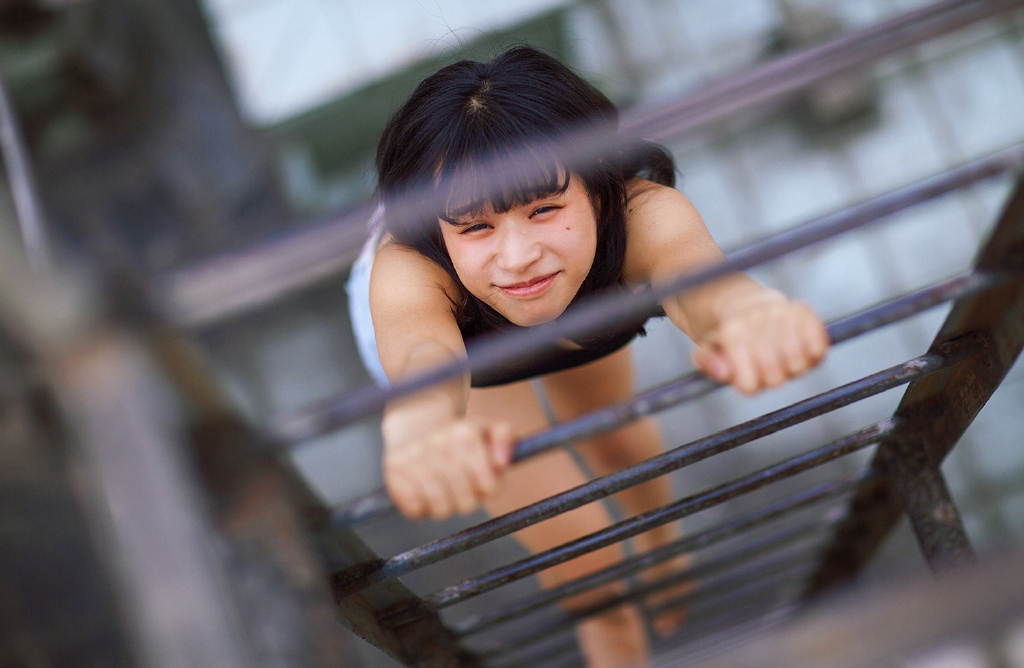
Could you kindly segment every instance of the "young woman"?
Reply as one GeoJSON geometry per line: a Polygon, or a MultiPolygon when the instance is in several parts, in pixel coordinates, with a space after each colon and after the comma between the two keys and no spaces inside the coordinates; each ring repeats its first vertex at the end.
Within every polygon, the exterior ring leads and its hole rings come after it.
{"type": "MultiPolygon", "coordinates": [[[[422,82],[388,124],[376,154],[383,227],[368,246],[350,281],[354,322],[367,364],[382,380],[396,382],[466,354],[466,344],[490,333],[548,323],[594,292],[633,290],[723,258],[691,202],[673,187],[673,161],[661,147],[639,142],[628,150],[583,164],[567,163],[553,148],[573,131],[615,132],[618,111],[603,95],[556,60],[528,47],[508,50],[489,63],[463,61],[444,68],[422,82]],[[441,205],[423,211],[420,221],[386,214],[426,188],[441,205]],[[371,264],[369,291],[370,328],[360,285],[371,264]],[[503,180],[496,190],[488,180],[498,166],[503,180]]],[[[398,508],[410,518],[441,518],[483,507],[499,515],[585,482],[585,477],[569,452],[558,450],[509,466],[511,447],[522,437],[549,425],[529,378],[538,377],[556,418],[569,419],[633,396],[633,370],[627,343],[644,329],[633,321],[580,341],[561,340],[543,354],[489,374],[460,378],[388,404],[383,422],[385,486],[398,508]]],[[[747,394],[778,385],[816,365],[828,348],[827,333],[812,310],[737,274],[664,300],[664,313],[698,345],[692,359],[702,372],[747,394]]],[[[579,624],[576,632],[589,666],[637,666],[646,656],[645,637],[637,609],[627,606],[579,624]]],[[[575,446],[592,473],[602,476],[660,453],[663,445],[653,420],[642,420],[575,446]]],[[[543,550],[609,525],[604,505],[592,503],[519,532],[516,536],[531,551],[543,550]]],[[[613,563],[622,557],[621,546],[612,546],[539,573],[542,584],[550,587],[613,563]]],[[[615,498],[629,516],[670,502],[669,481],[663,478],[620,492],[615,498]]],[[[640,552],[673,539],[673,528],[663,527],[635,539],[640,552]]],[[[610,593],[609,587],[569,600],[567,607],[584,605],[610,593]]],[[[655,620],[668,631],[679,619],[655,620]]]]}

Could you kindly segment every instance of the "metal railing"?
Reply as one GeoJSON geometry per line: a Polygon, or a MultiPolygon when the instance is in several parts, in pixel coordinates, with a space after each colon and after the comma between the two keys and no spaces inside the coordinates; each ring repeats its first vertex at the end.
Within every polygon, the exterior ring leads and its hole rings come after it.
{"type": "MultiPolygon", "coordinates": [[[[892,486],[895,492],[872,507],[854,501],[841,521],[828,523],[821,519],[810,524],[827,537],[835,529],[835,540],[822,544],[798,564],[780,560],[781,575],[802,575],[808,594],[838,583],[836,561],[844,566],[847,579],[863,564],[863,550],[850,551],[844,544],[867,523],[874,532],[883,532],[905,507],[929,564],[938,570],[970,563],[974,557],[937,465],[996,386],[1024,344],[1024,265],[1024,181],[1019,180],[973,272],[887,303],[846,320],[852,331],[869,331],[859,321],[891,322],[940,301],[934,296],[944,294],[955,300],[953,309],[926,355],[669,451],[650,460],[444,538],[386,559],[364,563],[336,573],[331,580],[337,598],[359,597],[360,592],[537,522],[852,402],[909,382],[910,386],[894,416],[825,445],[632,518],[628,518],[592,534],[430,593],[414,601],[379,611],[381,625],[396,632],[420,618],[581,555],[618,542],[866,447],[878,445],[875,464],[860,479],[825,482],[745,517],[732,520],[547,591],[521,599],[487,615],[463,619],[452,628],[459,639],[547,609],[566,598],[632,575],[682,554],[694,554],[717,541],[783,517],[793,510],[845,495],[878,497],[878,489],[892,486]],[[895,317],[878,320],[878,311],[896,313],[895,317]],[[888,502],[888,515],[877,510],[888,502]]],[[[587,609],[565,614],[486,653],[489,660],[521,649],[615,606],[642,599],[657,590],[684,581],[694,582],[737,559],[768,565],[760,558],[771,548],[740,545],[716,561],[629,589],[587,609]]],[[[629,408],[613,407],[608,413],[553,427],[550,432],[592,433],[590,422],[612,429],[637,414],[633,401],[629,408]]],[[[784,528],[767,544],[777,548],[807,536],[810,526],[784,528]]],[[[703,597],[730,596],[747,581],[725,579],[704,590],[703,597]]],[[[536,438],[545,442],[564,442],[546,432],[536,438]]],[[[691,601],[690,595],[672,605],[691,601]]]]}
{"type": "MultiPolygon", "coordinates": [[[[288,634],[303,649],[304,665],[336,665],[339,620],[406,665],[516,665],[537,644],[586,618],[689,581],[695,591],[649,608],[724,606],[735,619],[748,601],[767,601],[765,591],[800,582],[803,602],[856,576],[903,511],[908,515],[929,565],[938,571],[971,563],[972,551],[938,466],[1000,382],[1024,344],[1024,152],[1020,145],[800,226],[729,254],[727,261],[656,286],[636,298],[599,298],[554,326],[489,340],[470,350],[469,359],[389,390],[367,388],[276,418],[270,430],[253,429],[234,411],[187,337],[152,319],[143,327],[113,324],[90,301],[66,286],[36,280],[9,244],[0,243],[0,317],[10,337],[35,359],[73,424],[66,438],[95,485],[81,502],[100,542],[106,541],[120,599],[133,614],[130,633],[143,658],[155,665],[259,665],[251,620],[240,600],[241,580],[257,578],[271,603],[295,611],[288,634]],[[303,441],[338,428],[426,385],[529,353],[555,339],[595,331],[619,319],[646,312],[662,297],[738,270],[748,269],[977,182],[1014,173],[1015,187],[971,271],[829,323],[829,334],[837,344],[950,300],[954,306],[929,349],[913,359],[673,449],[633,466],[446,537],[384,559],[368,548],[351,527],[388,511],[390,503],[378,493],[344,509],[325,508],[277,455],[303,441]],[[545,551],[418,597],[398,577],[549,518],[903,384],[910,384],[893,416],[822,445],[545,551]],[[439,612],[555,565],[778,482],[870,446],[876,448],[872,465],[860,475],[822,482],[591,574],[445,626],[439,612]],[[625,590],[473,652],[467,648],[476,636],[545,611],[574,595],[626,580],[625,590]],[[187,410],[181,430],[167,428],[146,387],[169,381],[187,410]],[[170,564],[187,604],[206,614],[161,617],[168,585],[161,564],[170,564]],[[683,554],[695,555],[696,565],[656,580],[629,584],[631,577],[683,554]],[[137,553],[149,560],[140,564],[115,556],[137,553]],[[248,571],[235,562],[259,554],[248,571]],[[708,548],[718,549],[713,560],[700,560],[708,548]],[[179,460],[184,450],[195,469],[179,460]]],[[[657,133],[678,132],[1010,7],[1018,2],[943,2],[769,65],[675,105],[627,119],[632,128],[657,133]]],[[[619,404],[553,427],[517,445],[516,460],[602,432],[706,394],[718,385],[691,373],[619,404]]],[[[308,282],[339,262],[333,255],[316,272],[288,271],[300,254],[285,254],[285,272],[256,271],[253,304],[308,282]]],[[[215,296],[233,281],[199,269],[181,280],[213,289],[212,305],[174,306],[168,320],[196,321],[235,309],[215,296]]],[[[250,270],[267,258],[260,250],[223,262],[250,270]]],[[[344,254],[358,241],[346,222],[344,254]]],[[[548,648],[543,660],[562,657],[548,648]]]]}

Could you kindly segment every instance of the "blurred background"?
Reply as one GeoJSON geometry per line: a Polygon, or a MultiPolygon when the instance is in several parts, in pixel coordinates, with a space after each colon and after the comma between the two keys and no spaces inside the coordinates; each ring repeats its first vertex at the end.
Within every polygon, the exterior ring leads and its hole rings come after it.
{"type": "MultiPolygon", "coordinates": [[[[101,266],[123,266],[173,288],[219,258],[278,241],[359,209],[374,188],[372,156],[382,125],[419,80],[442,65],[463,58],[487,59],[506,47],[525,42],[555,54],[593,82],[626,112],[651,108],[780,55],[928,4],[906,0],[323,0],[3,0],[0,4],[0,67],[29,146],[56,263],[87,275],[101,266]]],[[[1017,9],[889,56],[783,100],[725,118],[667,140],[679,168],[678,188],[692,200],[725,251],[1024,141],[1024,12],[1017,9]]],[[[370,382],[359,362],[348,323],[344,281],[351,255],[310,285],[265,303],[182,316],[197,334],[231,393],[255,423],[370,382]]],[[[806,250],[752,272],[759,280],[808,302],[828,320],[967,270],[1009,191],[1010,180],[996,178],[909,209],[888,222],[806,250]]],[[[976,550],[989,555],[1020,547],[1024,538],[1024,368],[1019,362],[942,467],[976,550]]],[[[924,353],[946,314],[942,307],[831,350],[826,362],[806,378],[751,399],[727,390],[658,417],[668,446],[675,446],[924,353]]],[[[676,495],[684,496],[892,415],[902,387],[674,473],[676,495]]],[[[380,487],[378,416],[297,448],[294,462],[326,503],[342,503],[380,487]]],[[[632,344],[641,389],[688,372],[690,343],[666,321],[651,322],[648,336],[632,344]]],[[[414,592],[429,592],[522,554],[511,540],[501,540],[405,578],[414,592]]],[[[359,534],[385,557],[482,520],[476,516],[448,522],[376,521],[359,534]]],[[[857,472],[869,458],[866,452],[699,514],[686,521],[686,531],[697,530],[842,470],[857,472]]],[[[908,529],[902,525],[861,579],[866,588],[928,572],[908,529]]],[[[526,581],[444,612],[454,620],[536,587],[526,581]]],[[[358,645],[364,666],[395,665],[369,645],[358,645]]],[[[0,224],[13,225],[13,204],[4,188],[0,224]]]]}

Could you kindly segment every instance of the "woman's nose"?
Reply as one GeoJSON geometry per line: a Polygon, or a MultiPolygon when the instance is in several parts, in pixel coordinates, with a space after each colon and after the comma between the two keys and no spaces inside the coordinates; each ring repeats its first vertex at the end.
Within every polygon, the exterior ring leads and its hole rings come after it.
{"type": "Polygon", "coordinates": [[[505,271],[514,272],[521,272],[540,259],[543,251],[541,244],[530,234],[525,230],[516,228],[503,230],[504,233],[500,241],[496,260],[499,268],[505,271]]]}

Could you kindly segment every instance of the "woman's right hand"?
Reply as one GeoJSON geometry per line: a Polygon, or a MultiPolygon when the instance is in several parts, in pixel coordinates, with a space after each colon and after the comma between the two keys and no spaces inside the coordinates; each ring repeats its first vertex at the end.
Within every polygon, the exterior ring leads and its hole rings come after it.
{"type": "Polygon", "coordinates": [[[483,499],[495,491],[510,462],[515,441],[511,424],[507,422],[488,423],[473,417],[450,418],[440,424],[429,425],[437,416],[408,414],[417,412],[398,410],[387,414],[382,425],[384,440],[383,471],[385,487],[399,511],[408,518],[416,519],[425,517],[444,519],[456,513],[467,514],[475,510],[483,499]]]}

